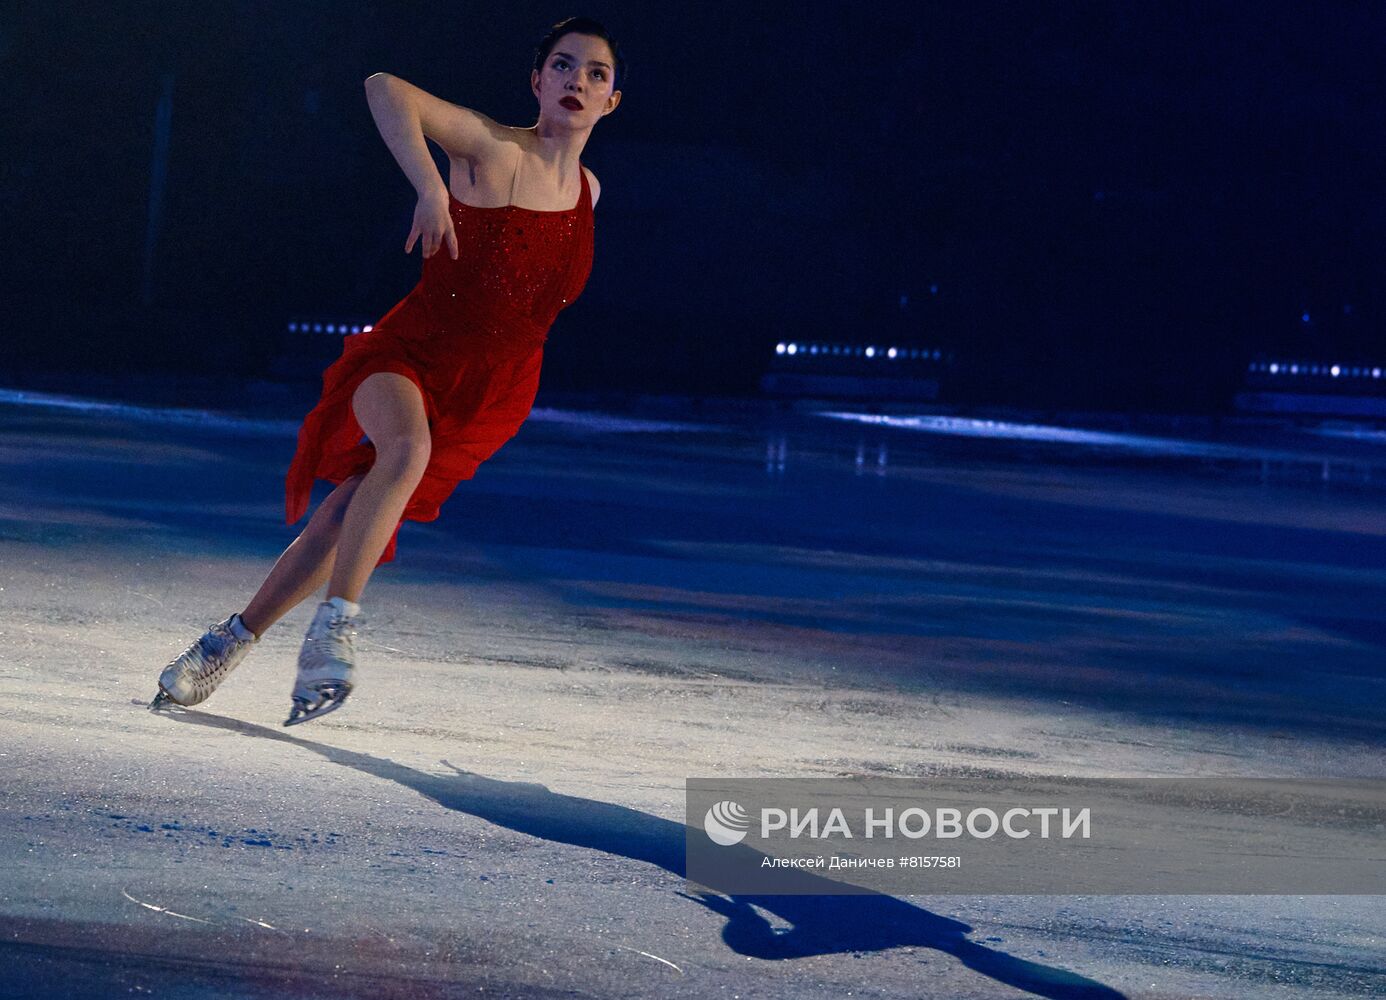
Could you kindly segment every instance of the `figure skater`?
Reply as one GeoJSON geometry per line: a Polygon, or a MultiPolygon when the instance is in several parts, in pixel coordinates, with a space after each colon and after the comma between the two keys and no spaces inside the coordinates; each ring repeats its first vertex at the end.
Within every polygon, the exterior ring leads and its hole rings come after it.
{"type": "Polygon", "coordinates": [[[403,520],[433,521],[453,489],[516,433],[530,412],[539,382],[543,343],[556,314],[573,302],[585,286],[592,265],[593,214],[601,187],[579,158],[597,121],[617,108],[626,67],[616,45],[600,22],[577,16],[554,25],[537,46],[530,81],[540,112],[530,128],[503,126],[477,111],[446,102],[393,75],[377,72],[365,81],[368,103],[380,134],[419,195],[405,252],[420,242],[422,280],[371,329],[345,337],[342,355],[324,371],[322,397],[304,419],[286,481],[286,523],[295,524],[305,513],[315,478],[337,485],[277,561],[246,609],[217,623],[163,669],[152,708],[205,701],[276,621],[328,582],[299,654],[288,726],[338,709],[354,686],[356,628],[364,624],[359,601],[373,568],[392,560],[403,520]],[[431,139],[449,155],[449,181],[441,179],[424,139],[431,139]]]}

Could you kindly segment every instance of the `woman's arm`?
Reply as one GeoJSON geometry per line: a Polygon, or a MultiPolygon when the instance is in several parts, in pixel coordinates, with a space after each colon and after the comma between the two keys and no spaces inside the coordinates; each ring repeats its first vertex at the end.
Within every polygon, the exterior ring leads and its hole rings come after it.
{"type": "Polygon", "coordinates": [[[426,146],[425,137],[433,139],[453,158],[474,159],[491,146],[493,121],[477,112],[442,100],[403,80],[387,73],[376,73],[366,79],[365,86],[369,107],[382,137],[421,198],[436,193],[446,198],[447,190],[426,146]]]}
{"type": "Polygon", "coordinates": [[[474,156],[490,141],[489,120],[469,110],[439,100],[416,87],[387,73],[376,73],[365,81],[368,103],[379,132],[418,194],[412,227],[404,249],[409,254],[417,240],[426,259],[446,244],[452,259],[458,259],[457,235],[449,212],[449,193],[426,145],[425,136],[435,139],[452,156],[474,156]]]}

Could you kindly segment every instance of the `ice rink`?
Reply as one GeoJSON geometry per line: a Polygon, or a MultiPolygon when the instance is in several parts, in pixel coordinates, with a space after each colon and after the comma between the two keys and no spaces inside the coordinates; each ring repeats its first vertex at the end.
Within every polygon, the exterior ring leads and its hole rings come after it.
{"type": "Polygon", "coordinates": [[[1375,896],[727,896],[693,893],[683,878],[684,778],[1030,772],[1096,775],[1383,776],[1386,714],[1386,437],[1346,426],[1134,429],[918,413],[876,417],[846,406],[783,411],[709,404],[615,414],[541,405],[515,439],[452,496],[438,521],[403,526],[397,561],[378,570],[365,591],[359,688],[340,711],[301,727],[281,728],[311,601],[277,624],[214,697],[191,711],[147,712],[160,668],[210,625],[244,606],[298,527],[283,524],[283,484],[299,413],[179,413],[12,390],[0,394],[0,900],[0,997],[514,997],[1345,998],[1386,996],[1386,898],[1375,896]]]}

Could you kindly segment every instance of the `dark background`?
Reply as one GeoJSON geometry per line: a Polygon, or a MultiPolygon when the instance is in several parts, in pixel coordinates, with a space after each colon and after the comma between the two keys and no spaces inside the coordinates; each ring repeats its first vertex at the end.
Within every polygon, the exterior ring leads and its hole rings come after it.
{"type": "Polygon", "coordinates": [[[551,23],[576,13],[603,19],[631,62],[620,108],[598,124],[582,156],[602,182],[594,273],[582,298],[557,319],[546,354],[545,386],[752,395],[777,340],[793,338],[945,347],[959,359],[948,393],[957,400],[1158,410],[1223,410],[1245,364],[1256,355],[1382,363],[1385,5],[1240,3],[654,4],[248,2],[38,3],[7,7],[0,28],[5,113],[0,118],[0,202],[4,209],[2,370],[202,373],[215,365],[263,375],[284,346],[286,322],[301,317],[372,323],[416,283],[421,257],[404,255],[414,192],[374,129],[361,82],[382,70],[511,125],[532,125],[537,110],[527,82],[535,44],[551,23]],[[164,181],[156,183],[157,107],[171,95],[164,181]]]}

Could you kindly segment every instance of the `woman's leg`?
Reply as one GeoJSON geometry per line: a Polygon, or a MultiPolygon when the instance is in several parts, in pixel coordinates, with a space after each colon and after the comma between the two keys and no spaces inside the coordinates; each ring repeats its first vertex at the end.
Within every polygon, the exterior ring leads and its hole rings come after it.
{"type": "Polygon", "coordinates": [[[338,540],[326,597],[339,597],[357,603],[373,569],[381,556],[427,466],[431,452],[431,435],[423,399],[417,386],[409,378],[394,372],[378,372],[367,377],[354,392],[352,404],[356,418],[375,448],[375,461],[348,503],[338,540]]]}
{"type": "Polygon", "coordinates": [[[302,532],[281,555],[254,597],[241,614],[242,623],[258,636],[262,636],[268,628],[321,587],[330,574],[344,516],[350,500],[365,476],[353,476],[340,484],[319,506],[302,532]]]}

